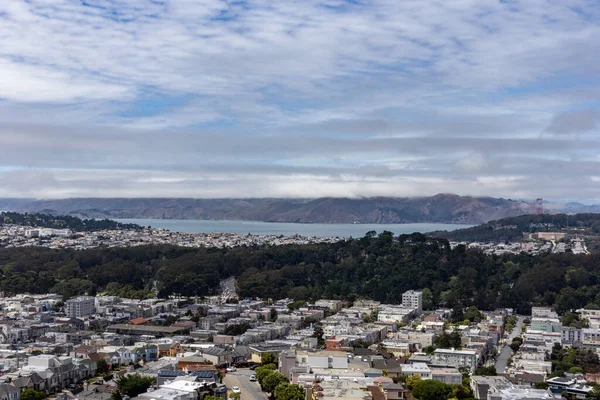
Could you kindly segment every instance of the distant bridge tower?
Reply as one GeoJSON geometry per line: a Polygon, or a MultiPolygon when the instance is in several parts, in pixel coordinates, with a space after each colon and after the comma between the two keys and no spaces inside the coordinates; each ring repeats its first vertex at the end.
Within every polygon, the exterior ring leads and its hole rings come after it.
{"type": "Polygon", "coordinates": [[[542,215],[544,214],[543,205],[543,198],[537,198],[536,200],[535,207],[535,211],[536,215],[542,215]]]}

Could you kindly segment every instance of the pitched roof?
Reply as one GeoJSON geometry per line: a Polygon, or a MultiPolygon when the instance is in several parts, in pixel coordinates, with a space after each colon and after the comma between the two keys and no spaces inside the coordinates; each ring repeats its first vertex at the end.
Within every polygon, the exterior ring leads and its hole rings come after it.
{"type": "Polygon", "coordinates": [[[386,396],[385,395],[378,386],[368,386],[367,388],[370,393],[371,393],[372,397],[373,400],[386,400],[386,396]]]}
{"type": "Polygon", "coordinates": [[[8,398],[10,396],[6,396],[10,393],[19,393],[19,389],[9,384],[0,384],[0,397],[3,398],[7,397],[8,398]]]}
{"type": "Polygon", "coordinates": [[[203,350],[203,354],[206,354],[215,356],[219,356],[227,352],[226,350],[218,347],[213,347],[203,350]]]}

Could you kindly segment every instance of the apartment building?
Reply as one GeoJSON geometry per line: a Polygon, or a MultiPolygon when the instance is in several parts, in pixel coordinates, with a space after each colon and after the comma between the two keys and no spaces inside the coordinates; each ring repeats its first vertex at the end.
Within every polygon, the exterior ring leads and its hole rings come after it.
{"type": "Polygon", "coordinates": [[[402,298],[402,306],[404,307],[416,309],[416,311],[419,315],[422,314],[422,292],[418,291],[410,290],[403,293],[402,298]]]}
{"type": "Polygon", "coordinates": [[[81,296],[74,299],[67,300],[65,303],[65,312],[67,317],[74,318],[79,318],[90,315],[95,313],[95,298],[90,296],[81,296]]]}
{"type": "Polygon", "coordinates": [[[476,370],[478,363],[478,353],[474,350],[466,350],[444,349],[436,349],[434,352],[434,364],[439,365],[449,366],[457,368],[464,367],[468,367],[472,371],[476,370]]]}

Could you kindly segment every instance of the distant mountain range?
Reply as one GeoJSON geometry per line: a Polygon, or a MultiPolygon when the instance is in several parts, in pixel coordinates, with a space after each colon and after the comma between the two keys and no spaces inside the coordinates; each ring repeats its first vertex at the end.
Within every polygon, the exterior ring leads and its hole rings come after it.
{"type": "MultiPolygon", "coordinates": [[[[525,201],[497,198],[460,196],[452,194],[439,194],[431,197],[397,198],[384,197],[362,198],[319,198],[310,200],[302,199],[201,199],[179,198],[77,198],[54,200],[24,199],[0,199],[0,211],[34,212],[58,215],[69,215],[85,218],[136,218],[159,219],[240,220],[275,222],[320,223],[449,223],[478,224],[498,219],[533,213],[534,203],[525,201]]],[[[578,203],[553,203],[544,205],[548,213],[589,213],[600,212],[600,205],[586,205],[578,203]]]]}

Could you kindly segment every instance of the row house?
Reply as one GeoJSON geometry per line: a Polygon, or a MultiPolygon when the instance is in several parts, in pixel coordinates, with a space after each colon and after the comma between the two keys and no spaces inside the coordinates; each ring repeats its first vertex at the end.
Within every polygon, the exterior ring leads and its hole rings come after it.
{"type": "Polygon", "coordinates": [[[38,356],[31,356],[28,360],[28,365],[24,367],[18,372],[6,374],[0,377],[1,383],[6,383],[18,388],[19,390],[30,389],[41,391],[48,393],[55,393],[65,388],[69,385],[91,377],[95,376],[97,366],[95,362],[88,360],[80,360],[75,362],[69,357],[57,357],[49,355],[42,355],[38,356]]]}

